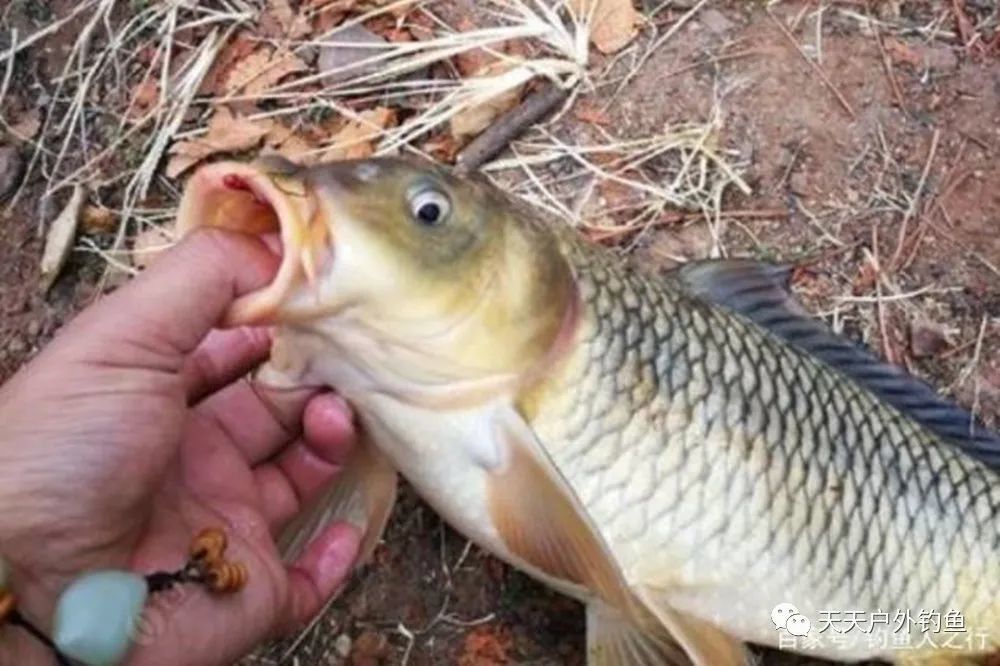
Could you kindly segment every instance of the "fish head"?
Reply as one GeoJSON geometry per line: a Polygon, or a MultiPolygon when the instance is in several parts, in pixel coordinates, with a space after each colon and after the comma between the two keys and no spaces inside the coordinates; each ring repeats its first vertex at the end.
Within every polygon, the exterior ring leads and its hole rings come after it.
{"type": "MultiPolygon", "coordinates": [[[[274,283],[235,302],[228,316],[229,325],[270,324],[300,338],[293,346],[310,355],[361,356],[352,362],[374,383],[407,383],[410,390],[467,382],[521,380],[551,354],[572,327],[575,298],[572,270],[561,249],[559,235],[484,181],[461,179],[438,167],[390,158],[333,162],[303,168],[274,158],[251,164],[221,163],[202,168],[191,179],[181,205],[179,225],[182,232],[201,226],[222,226],[253,234],[279,233],[283,257],[274,283]]],[[[313,358],[298,365],[323,366],[313,358]]]]}

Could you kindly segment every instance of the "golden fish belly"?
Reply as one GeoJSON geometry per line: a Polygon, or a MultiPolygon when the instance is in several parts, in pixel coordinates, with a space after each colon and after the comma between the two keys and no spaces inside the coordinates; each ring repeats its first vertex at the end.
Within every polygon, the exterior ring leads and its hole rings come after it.
{"type": "Polygon", "coordinates": [[[827,656],[851,659],[947,649],[978,652],[1000,643],[1000,479],[996,473],[947,444],[835,371],[733,314],[688,297],[664,281],[590,255],[577,277],[584,310],[574,352],[557,373],[529,396],[524,409],[540,441],[577,494],[632,585],[675,607],[706,619],[741,639],[827,656]],[[780,603],[791,603],[812,622],[811,637],[789,637],[772,625],[771,610],[780,603]],[[945,616],[957,611],[966,629],[953,637],[943,632],[945,616]],[[935,613],[942,632],[928,640],[920,612],[935,613]],[[914,622],[881,622],[883,612],[891,619],[907,612],[914,622]],[[843,624],[849,618],[869,618],[866,626],[843,624]]]}

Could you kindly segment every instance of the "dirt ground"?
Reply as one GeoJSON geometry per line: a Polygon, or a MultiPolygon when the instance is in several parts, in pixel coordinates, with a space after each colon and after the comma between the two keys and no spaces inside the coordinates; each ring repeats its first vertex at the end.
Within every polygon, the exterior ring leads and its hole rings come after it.
{"type": "MultiPolygon", "coordinates": [[[[879,2],[872,10],[880,29],[871,31],[864,2],[784,2],[767,10],[758,3],[711,0],[662,46],[616,96],[598,127],[571,111],[549,129],[567,141],[586,142],[606,130],[621,138],[645,135],[671,124],[720,113],[722,148],[743,170],[753,194],[730,191],[720,206],[729,213],[711,225],[703,219],[651,227],[624,240],[644,260],[665,268],[679,260],[705,256],[713,247],[728,254],[800,262],[796,286],[809,308],[936,386],[995,425],[1000,418],[1000,55],[984,45],[996,27],[996,4],[967,2],[983,25],[982,48],[964,46],[948,2],[879,2]],[[819,57],[819,73],[794,44],[819,57]]],[[[374,562],[357,576],[324,616],[303,636],[262,650],[247,664],[583,664],[583,609],[470,546],[406,488],[374,562]]],[[[67,317],[96,296],[100,263],[79,252],[47,298],[35,288],[39,254],[37,184],[30,183],[20,205],[0,218],[0,381],[31,357],[67,317]]],[[[618,85],[613,72],[628,72],[634,63],[626,56],[608,64],[612,73],[599,89],[579,97],[575,110],[603,107],[618,85]]],[[[24,80],[45,80],[49,55],[33,49],[19,62],[24,80]]],[[[694,2],[678,2],[655,19],[669,26],[694,2]]],[[[793,662],[766,652],[764,664],[793,662]]],[[[25,106],[29,100],[16,93],[8,103],[25,106]]]]}

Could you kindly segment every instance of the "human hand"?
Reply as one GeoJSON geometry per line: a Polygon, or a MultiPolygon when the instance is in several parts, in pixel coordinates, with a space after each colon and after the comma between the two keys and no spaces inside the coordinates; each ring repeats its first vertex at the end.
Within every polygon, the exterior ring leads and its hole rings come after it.
{"type": "MultiPolygon", "coordinates": [[[[269,392],[240,378],[267,357],[271,341],[266,329],[213,330],[234,298],[266,284],[274,276],[279,261],[260,240],[216,230],[197,232],[167,253],[137,279],[82,313],[37,357],[0,389],[0,551],[12,566],[14,590],[23,613],[47,629],[57,595],[72,578],[89,569],[118,568],[144,573],[181,567],[192,536],[205,527],[222,526],[231,538],[226,558],[247,563],[251,577],[245,589],[221,600],[189,585],[160,610],[151,635],[141,636],[128,661],[137,664],[220,664],[233,662],[266,637],[308,620],[340,586],[355,560],[360,534],[346,523],[329,526],[290,568],[282,563],[272,538],[309,498],[330,481],[352,445],[351,413],[337,396],[306,391],[269,392]]],[[[45,663],[40,651],[7,630],[0,631],[0,663],[45,663]]]]}

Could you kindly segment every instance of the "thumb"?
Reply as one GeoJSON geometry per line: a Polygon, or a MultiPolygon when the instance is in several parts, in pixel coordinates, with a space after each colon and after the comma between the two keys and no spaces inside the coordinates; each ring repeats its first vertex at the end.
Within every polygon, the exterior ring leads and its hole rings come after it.
{"type": "Polygon", "coordinates": [[[275,276],[280,260],[257,238],[218,229],[199,229],[170,249],[137,278],[84,312],[68,327],[74,340],[73,347],[91,359],[134,365],[143,358],[165,369],[177,370],[185,358],[220,321],[233,301],[240,296],[264,286],[275,276]],[[140,359],[132,358],[138,352],[140,359]]]}

